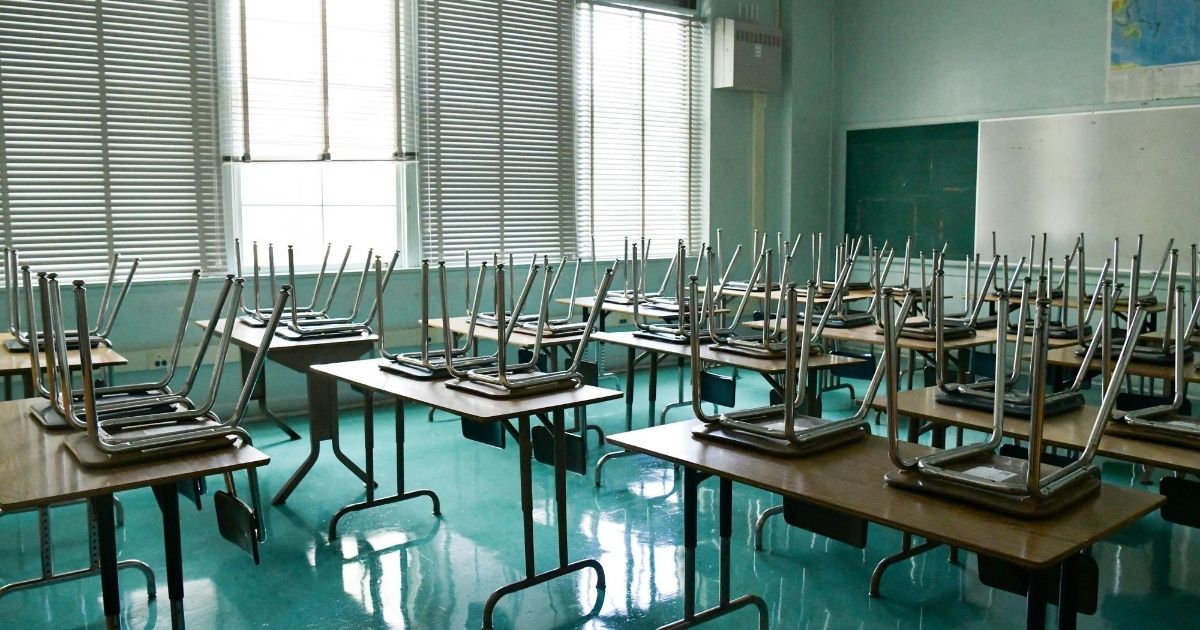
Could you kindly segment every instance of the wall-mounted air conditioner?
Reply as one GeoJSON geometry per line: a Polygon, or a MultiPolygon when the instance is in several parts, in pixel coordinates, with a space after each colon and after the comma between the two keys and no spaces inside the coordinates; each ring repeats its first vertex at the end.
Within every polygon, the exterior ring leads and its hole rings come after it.
{"type": "Polygon", "coordinates": [[[773,92],[780,88],[781,76],[782,32],[778,28],[725,18],[715,18],[713,26],[714,39],[713,60],[714,70],[713,85],[714,89],[730,89],[760,92],[773,92]]]}

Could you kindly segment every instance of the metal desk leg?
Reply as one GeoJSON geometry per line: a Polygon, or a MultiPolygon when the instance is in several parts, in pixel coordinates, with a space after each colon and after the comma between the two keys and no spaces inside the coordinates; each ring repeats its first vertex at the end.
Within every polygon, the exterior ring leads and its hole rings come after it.
{"type": "Polygon", "coordinates": [[[431,498],[433,506],[433,516],[441,516],[439,497],[432,490],[424,489],[405,492],[404,465],[403,447],[404,443],[405,419],[402,400],[397,399],[395,409],[396,483],[397,489],[396,494],[378,498],[374,497],[374,488],[378,486],[374,479],[373,451],[374,447],[374,397],[372,391],[368,390],[364,393],[364,436],[366,455],[366,470],[367,480],[365,501],[347,505],[338,510],[331,518],[328,528],[328,535],[330,542],[336,538],[337,526],[341,518],[350,513],[373,507],[391,504],[422,496],[431,498]]]}
{"type": "Polygon", "coordinates": [[[1027,601],[1026,622],[1027,629],[1043,630],[1045,627],[1047,602],[1044,588],[1047,578],[1045,570],[1030,570],[1028,574],[1028,588],[1026,596],[1027,601]]]}
{"type": "Polygon", "coordinates": [[[758,629],[764,630],[768,629],[768,611],[764,600],[759,596],[747,594],[731,600],[729,591],[730,585],[730,542],[732,530],[732,481],[723,478],[719,480],[719,525],[720,547],[719,584],[719,604],[696,614],[696,559],[697,537],[697,487],[708,475],[691,468],[684,468],[684,618],[662,626],[658,630],[678,630],[703,624],[745,607],[753,605],[758,611],[758,629]]]}
{"type": "Polygon", "coordinates": [[[1069,557],[1062,562],[1060,570],[1060,579],[1058,617],[1058,630],[1075,630],[1078,604],[1078,583],[1079,555],[1077,554],[1069,557]]]}
{"type": "Polygon", "coordinates": [[[120,627],[120,605],[116,551],[115,528],[113,508],[113,495],[109,493],[89,497],[88,502],[96,522],[97,536],[96,542],[99,561],[104,613],[107,628],[114,630],[120,627]]]}
{"type": "MultiPolygon", "coordinates": [[[[337,405],[337,382],[334,378],[311,371],[306,374],[310,423],[309,438],[311,451],[293,474],[272,499],[273,504],[282,505],[315,464],[320,454],[320,443],[327,440],[334,441],[337,437],[338,410],[337,405]]],[[[366,473],[342,453],[339,459],[356,476],[366,484],[366,473]]],[[[341,453],[340,448],[335,448],[335,455],[341,453]]]]}
{"type": "MultiPolygon", "coordinates": [[[[52,538],[51,506],[43,506],[37,508],[41,573],[38,577],[9,583],[0,586],[0,597],[16,591],[29,589],[43,585],[64,582],[99,575],[100,569],[97,540],[98,536],[96,519],[89,505],[87,521],[89,550],[89,563],[87,567],[60,572],[55,571],[52,538]]],[[[154,571],[145,563],[134,559],[126,559],[117,562],[117,570],[135,569],[145,577],[148,600],[156,599],[156,588],[154,571]]],[[[120,503],[114,496],[113,503],[117,527],[122,525],[120,503]]]]}
{"type": "Polygon", "coordinates": [[[154,486],[153,491],[162,515],[166,566],[172,629],[181,630],[185,627],[183,607],[184,590],[178,496],[175,483],[154,486]]]}
{"type": "Polygon", "coordinates": [[[571,563],[567,561],[568,527],[566,507],[566,457],[564,413],[561,409],[553,412],[555,501],[556,502],[559,567],[537,574],[534,552],[533,492],[531,463],[532,457],[532,442],[529,416],[520,416],[518,423],[519,460],[524,547],[525,579],[501,587],[490,595],[484,606],[482,624],[483,630],[492,630],[494,608],[502,597],[588,568],[593,569],[597,575],[596,587],[600,595],[593,610],[597,612],[603,600],[602,594],[606,587],[603,567],[594,559],[587,559],[571,563]]]}
{"type": "Polygon", "coordinates": [[[783,513],[784,509],[784,505],[776,505],[768,508],[762,511],[757,518],[754,533],[754,550],[763,550],[763,545],[764,529],[767,522],[772,516],[783,513]]]}
{"type": "Polygon", "coordinates": [[[635,369],[637,361],[636,350],[632,345],[627,348],[627,365],[625,398],[626,410],[625,420],[627,432],[632,430],[632,421],[634,401],[633,396],[635,385],[635,369]]]}
{"type": "Polygon", "coordinates": [[[677,362],[677,372],[678,376],[677,387],[677,401],[669,404],[665,405],[659,416],[659,424],[665,424],[667,413],[676,408],[692,407],[693,401],[684,399],[684,384],[686,379],[684,366],[689,357],[679,355],[677,362]]]}
{"type": "Polygon", "coordinates": [[[912,534],[903,531],[902,538],[902,550],[884,558],[880,561],[872,572],[868,595],[874,597],[880,597],[880,582],[886,569],[893,565],[941,546],[940,542],[928,540],[916,546],[912,545],[912,534]]]}
{"type": "MultiPolygon", "coordinates": [[[[251,400],[256,401],[259,409],[264,415],[287,435],[290,440],[299,440],[301,436],[288,426],[267,407],[266,396],[266,374],[265,369],[259,376],[252,391],[251,400]]],[[[254,353],[243,348],[239,348],[240,369],[243,381],[247,378],[250,367],[253,361],[254,353]]]]}
{"type": "Polygon", "coordinates": [[[821,417],[823,409],[822,398],[819,382],[819,371],[810,369],[805,377],[807,380],[807,391],[811,393],[806,397],[805,406],[806,406],[805,413],[814,417],[821,417]]]}
{"type": "Polygon", "coordinates": [[[5,400],[8,401],[13,400],[12,379],[11,375],[6,374],[3,378],[4,378],[4,386],[5,400]]]}
{"type": "Polygon", "coordinates": [[[655,413],[657,393],[657,376],[660,357],[656,352],[648,351],[649,357],[648,394],[648,426],[655,426],[655,413]]]}
{"type": "MultiPolygon", "coordinates": [[[[634,401],[635,379],[635,369],[638,359],[634,346],[628,346],[627,351],[627,363],[626,382],[624,394],[625,402],[625,417],[626,431],[632,430],[632,422],[634,401]]],[[[600,488],[602,481],[602,471],[605,464],[609,461],[634,455],[634,453],[623,450],[608,452],[598,458],[594,468],[594,485],[600,488]]]]}

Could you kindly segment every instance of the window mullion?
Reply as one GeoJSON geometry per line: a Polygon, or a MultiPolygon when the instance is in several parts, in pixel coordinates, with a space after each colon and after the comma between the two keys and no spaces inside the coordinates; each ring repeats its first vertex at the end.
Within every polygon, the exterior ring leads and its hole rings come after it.
{"type": "Polygon", "coordinates": [[[251,116],[249,94],[249,72],[247,36],[246,0],[239,0],[239,19],[241,82],[243,148],[242,161],[251,161],[251,116]]]}
{"type": "Polygon", "coordinates": [[[320,156],[321,160],[331,160],[330,143],[330,126],[329,69],[328,22],[328,0],[320,0],[320,55],[321,59],[320,66],[320,86],[322,98],[322,148],[320,156]]]}

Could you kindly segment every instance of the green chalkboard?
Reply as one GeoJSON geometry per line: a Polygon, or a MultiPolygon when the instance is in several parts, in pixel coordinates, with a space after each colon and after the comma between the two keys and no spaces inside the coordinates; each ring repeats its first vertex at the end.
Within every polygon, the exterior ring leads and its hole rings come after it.
{"type": "Polygon", "coordinates": [[[948,242],[947,255],[950,259],[961,259],[973,253],[978,141],[978,122],[959,123],[851,131],[847,132],[845,219],[844,230],[851,235],[872,235],[877,245],[888,239],[902,252],[904,238],[913,236],[914,251],[929,251],[948,242]]]}

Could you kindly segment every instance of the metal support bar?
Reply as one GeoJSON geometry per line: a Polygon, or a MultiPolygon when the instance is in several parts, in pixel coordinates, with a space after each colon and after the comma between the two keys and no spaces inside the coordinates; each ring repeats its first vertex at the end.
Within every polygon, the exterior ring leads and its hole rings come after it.
{"type": "MultiPolygon", "coordinates": [[[[100,569],[97,540],[97,524],[89,506],[88,518],[89,566],[83,568],[60,572],[55,572],[54,565],[51,533],[52,529],[50,506],[37,507],[39,534],[39,547],[41,571],[39,577],[8,583],[0,587],[0,598],[10,593],[49,584],[60,583],[99,575],[100,569]]],[[[117,570],[133,569],[142,573],[146,580],[147,597],[150,601],[156,599],[156,585],[154,572],[147,564],[139,560],[128,559],[117,562],[117,570]]],[[[121,524],[119,505],[114,496],[114,510],[117,516],[117,526],[121,524]]]]}
{"type": "Polygon", "coordinates": [[[912,546],[912,534],[904,532],[903,536],[902,551],[886,557],[880,561],[872,572],[869,590],[869,597],[880,597],[880,584],[884,571],[891,566],[941,546],[941,542],[928,540],[916,546],[912,546]]]}
{"type": "Polygon", "coordinates": [[[700,483],[709,476],[693,468],[684,467],[684,615],[682,619],[662,626],[657,630],[678,630],[695,627],[749,606],[754,606],[758,612],[758,629],[764,630],[768,629],[768,611],[765,601],[759,596],[747,594],[731,600],[729,592],[730,576],[730,542],[732,526],[732,481],[722,478],[719,482],[719,524],[720,546],[719,583],[720,596],[718,605],[700,612],[695,612],[696,594],[696,562],[698,505],[697,490],[700,483]]]}
{"type": "Polygon", "coordinates": [[[754,550],[763,550],[763,533],[767,520],[772,516],[783,513],[784,509],[784,505],[779,505],[768,508],[759,514],[756,520],[754,535],[754,550]]]}
{"type": "Polygon", "coordinates": [[[396,399],[395,408],[396,483],[396,494],[376,498],[374,491],[379,485],[375,480],[374,465],[374,392],[368,389],[364,391],[364,440],[366,463],[366,501],[348,504],[337,510],[331,518],[328,527],[328,540],[333,541],[336,537],[338,524],[343,517],[350,513],[384,505],[388,505],[420,497],[427,497],[431,500],[434,516],[441,517],[440,500],[434,491],[426,489],[405,492],[403,448],[405,436],[403,400],[396,399]]]}
{"type": "Polygon", "coordinates": [[[526,578],[499,588],[490,595],[484,606],[482,626],[484,630],[493,630],[492,620],[495,607],[503,596],[589,568],[596,571],[598,598],[591,614],[597,613],[603,601],[602,594],[606,587],[604,570],[597,560],[591,558],[571,563],[567,561],[568,529],[566,508],[566,464],[564,418],[563,410],[558,410],[554,412],[553,429],[555,446],[554,467],[559,567],[542,573],[537,573],[534,556],[533,485],[531,464],[532,454],[532,440],[529,416],[521,416],[518,421],[519,461],[526,578]]]}
{"type": "Polygon", "coordinates": [[[365,483],[367,482],[366,472],[361,469],[341,451],[338,424],[337,393],[337,384],[334,378],[310,371],[306,373],[310,424],[309,434],[310,448],[309,453],[297,469],[271,500],[274,505],[282,505],[312,468],[319,456],[321,441],[332,441],[335,455],[349,471],[365,483]]]}
{"type": "MultiPolygon", "coordinates": [[[[262,414],[288,436],[289,440],[299,440],[301,436],[268,408],[266,396],[266,386],[267,376],[264,370],[257,380],[251,395],[251,400],[257,401],[257,407],[262,414]]],[[[248,377],[248,373],[253,362],[254,352],[243,348],[239,348],[240,367],[243,381],[248,377]]]]}

